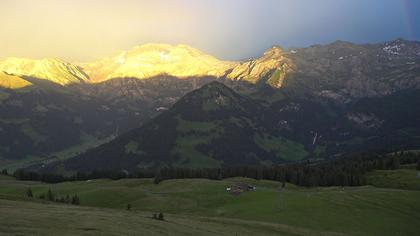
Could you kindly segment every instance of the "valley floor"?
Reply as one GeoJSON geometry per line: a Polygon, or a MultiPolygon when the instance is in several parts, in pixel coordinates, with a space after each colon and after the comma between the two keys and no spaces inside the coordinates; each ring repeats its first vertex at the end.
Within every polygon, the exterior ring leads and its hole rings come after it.
{"type": "MultiPolygon", "coordinates": [[[[410,190],[378,188],[369,186],[359,187],[302,188],[287,184],[286,189],[280,189],[278,182],[237,178],[218,181],[200,179],[170,180],[154,185],[152,179],[93,180],[80,182],[68,182],[56,184],[47,184],[38,182],[18,181],[10,177],[0,176],[0,235],[357,235],[363,236],[380,235],[420,235],[420,191],[410,190]],[[76,194],[80,197],[81,206],[50,202],[38,199],[39,195],[46,193],[50,188],[57,197],[76,194]],[[237,183],[245,183],[256,186],[256,191],[246,192],[236,196],[227,192],[226,188],[237,183]],[[164,212],[165,221],[152,219],[153,213],[164,212]],[[34,198],[29,198],[24,195],[29,187],[33,190],[34,198]],[[127,203],[132,206],[130,211],[126,211],[127,203]]],[[[416,178],[417,171],[412,170],[411,174],[416,178]]]]}

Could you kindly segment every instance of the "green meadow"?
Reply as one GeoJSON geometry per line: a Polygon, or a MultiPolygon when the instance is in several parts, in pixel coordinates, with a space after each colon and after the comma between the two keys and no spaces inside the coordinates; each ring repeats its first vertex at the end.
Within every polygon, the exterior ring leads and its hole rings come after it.
{"type": "Polygon", "coordinates": [[[88,235],[308,235],[420,235],[420,191],[391,188],[380,188],[371,186],[353,187],[303,188],[287,184],[283,190],[279,182],[236,178],[219,181],[214,180],[196,179],[168,180],[155,185],[152,179],[132,179],[112,180],[102,179],[54,184],[26,181],[17,181],[10,177],[2,176],[0,180],[0,230],[8,235],[25,235],[35,232],[39,235],[63,235],[64,230],[68,235],[82,234],[88,235]],[[37,198],[40,194],[45,194],[50,188],[56,197],[76,194],[80,197],[81,205],[77,206],[45,201],[37,198]],[[245,192],[237,196],[230,194],[225,188],[236,183],[245,183],[256,186],[256,191],[245,192]],[[165,221],[159,221],[151,218],[154,213],[164,212],[165,221]],[[35,198],[25,197],[28,188],[32,189],[35,198]],[[126,210],[127,204],[131,204],[131,211],[126,210]]]}

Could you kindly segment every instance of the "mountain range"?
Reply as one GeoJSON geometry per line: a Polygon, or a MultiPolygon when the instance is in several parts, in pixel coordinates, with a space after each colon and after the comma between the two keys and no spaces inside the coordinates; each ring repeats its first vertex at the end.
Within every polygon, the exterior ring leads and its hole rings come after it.
{"type": "Polygon", "coordinates": [[[269,49],[260,57],[238,62],[223,61],[185,45],[146,44],[91,63],[74,64],[55,59],[34,60],[11,58],[0,62],[0,165],[11,168],[33,165],[55,168],[60,165],[68,170],[88,170],[113,167],[127,169],[172,165],[186,167],[209,167],[240,164],[264,165],[313,158],[329,158],[363,150],[420,148],[419,106],[420,72],[420,43],[399,39],[391,42],[363,45],[340,41],[330,44],[284,50],[276,45],[269,49]]]}

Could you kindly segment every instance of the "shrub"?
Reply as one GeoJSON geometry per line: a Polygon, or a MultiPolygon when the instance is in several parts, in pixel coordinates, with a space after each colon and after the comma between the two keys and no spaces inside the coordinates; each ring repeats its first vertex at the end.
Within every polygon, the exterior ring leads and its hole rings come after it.
{"type": "Polygon", "coordinates": [[[164,216],[163,213],[159,213],[158,218],[160,220],[164,220],[164,216]]]}
{"type": "Polygon", "coordinates": [[[72,198],[71,204],[76,205],[80,205],[80,200],[78,196],[76,195],[75,194],[72,198]]]}

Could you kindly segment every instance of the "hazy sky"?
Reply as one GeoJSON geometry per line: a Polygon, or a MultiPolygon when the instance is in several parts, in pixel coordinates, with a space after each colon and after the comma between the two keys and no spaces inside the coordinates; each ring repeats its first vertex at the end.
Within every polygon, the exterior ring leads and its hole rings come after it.
{"type": "Polygon", "coordinates": [[[222,59],[240,59],[261,54],[266,48],[276,44],[285,47],[298,46],[298,47],[321,43],[328,43],[339,39],[356,42],[378,42],[401,37],[420,40],[420,0],[414,0],[0,0],[0,58],[13,56],[38,58],[45,57],[57,57],[72,61],[85,61],[114,54],[117,50],[126,50],[136,45],[150,42],[175,44],[184,43],[200,49],[222,59]]]}

